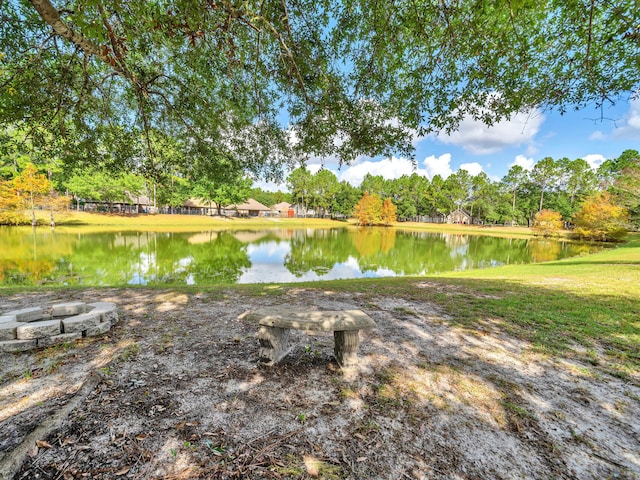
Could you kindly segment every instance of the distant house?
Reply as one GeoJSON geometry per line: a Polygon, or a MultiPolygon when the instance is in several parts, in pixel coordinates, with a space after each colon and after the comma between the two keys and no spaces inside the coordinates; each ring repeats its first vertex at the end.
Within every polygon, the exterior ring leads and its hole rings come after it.
{"type": "Polygon", "coordinates": [[[198,198],[190,198],[184,202],[178,213],[188,214],[203,215],[211,215],[213,210],[211,203],[198,198]]]}
{"type": "Polygon", "coordinates": [[[125,193],[122,199],[110,201],[98,201],[90,199],[78,199],[77,209],[80,209],[81,203],[83,211],[113,212],[122,213],[150,213],[153,209],[153,205],[149,197],[145,195],[138,195],[125,193]]]}
{"type": "Polygon", "coordinates": [[[447,223],[454,224],[472,224],[472,218],[471,214],[466,211],[462,209],[458,208],[449,214],[446,219],[447,223]]]}
{"type": "Polygon", "coordinates": [[[246,202],[241,204],[231,205],[224,207],[225,214],[229,215],[233,215],[249,217],[258,217],[269,216],[270,208],[251,198],[249,198],[246,202]]]}
{"type": "Polygon", "coordinates": [[[271,216],[288,217],[295,217],[295,212],[290,203],[286,202],[282,202],[271,206],[271,216]]]}

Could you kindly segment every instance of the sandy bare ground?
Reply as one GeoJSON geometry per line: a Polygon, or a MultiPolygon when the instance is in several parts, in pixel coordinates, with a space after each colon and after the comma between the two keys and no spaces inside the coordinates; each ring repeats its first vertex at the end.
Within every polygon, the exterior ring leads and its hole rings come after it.
{"type": "Polygon", "coordinates": [[[70,347],[3,356],[0,360],[0,478],[33,479],[323,478],[328,479],[640,479],[640,388],[570,357],[548,357],[534,352],[527,343],[502,334],[497,326],[473,332],[450,325],[446,314],[428,303],[378,296],[373,292],[354,294],[292,288],[279,295],[246,296],[149,290],[106,289],[0,296],[0,311],[72,300],[117,302],[122,321],[105,337],[82,341],[70,347]],[[343,373],[332,358],[333,336],[294,332],[295,350],[281,363],[272,367],[258,365],[256,326],[237,317],[248,309],[282,304],[307,309],[362,309],[376,321],[378,328],[361,333],[360,367],[343,373]],[[15,477],[9,467],[18,460],[15,477]]]}

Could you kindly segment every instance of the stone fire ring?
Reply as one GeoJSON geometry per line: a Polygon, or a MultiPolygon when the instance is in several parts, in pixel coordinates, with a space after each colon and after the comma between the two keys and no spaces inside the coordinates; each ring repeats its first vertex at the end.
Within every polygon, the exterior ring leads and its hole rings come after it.
{"type": "Polygon", "coordinates": [[[83,302],[67,302],[53,305],[47,308],[37,307],[15,310],[0,314],[0,353],[22,352],[41,347],[47,347],[62,343],[71,342],[84,337],[101,335],[109,331],[119,320],[116,304],[109,302],[96,302],[87,304],[83,302]]]}

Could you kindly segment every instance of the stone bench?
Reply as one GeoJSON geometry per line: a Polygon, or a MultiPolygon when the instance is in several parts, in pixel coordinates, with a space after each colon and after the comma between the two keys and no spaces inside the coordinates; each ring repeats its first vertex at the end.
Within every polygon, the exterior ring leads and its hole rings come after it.
{"type": "Polygon", "coordinates": [[[334,355],[340,367],[348,367],[357,365],[357,349],[359,345],[359,330],[375,327],[375,322],[366,314],[360,310],[330,311],[310,311],[302,312],[284,307],[268,307],[249,312],[245,317],[259,325],[258,336],[260,344],[259,358],[270,365],[280,361],[290,352],[289,333],[291,329],[313,332],[334,332],[334,355]]]}

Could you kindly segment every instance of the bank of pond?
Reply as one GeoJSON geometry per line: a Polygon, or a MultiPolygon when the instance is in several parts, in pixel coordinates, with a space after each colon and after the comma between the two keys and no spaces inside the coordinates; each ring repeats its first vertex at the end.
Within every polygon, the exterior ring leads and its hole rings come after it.
{"type": "Polygon", "coordinates": [[[191,285],[279,282],[296,282],[371,277],[416,276],[471,269],[487,268],[510,264],[536,263],[593,253],[604,247],[596,245],[555,239],[527,238],[507,238],[473,235],[411,231],[393,228],[330,228],[230,230],[215,230],[191,232],[97,231],[80,227],[54,228],[7,227],[0,229],[0,286],[50,285],[54,286],[191,285]]]}

